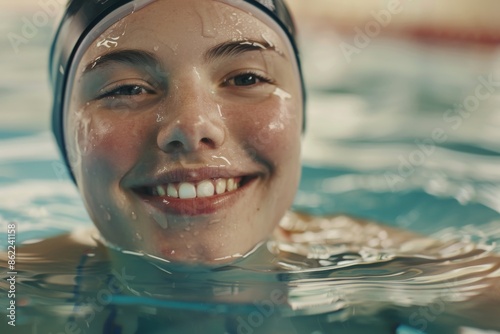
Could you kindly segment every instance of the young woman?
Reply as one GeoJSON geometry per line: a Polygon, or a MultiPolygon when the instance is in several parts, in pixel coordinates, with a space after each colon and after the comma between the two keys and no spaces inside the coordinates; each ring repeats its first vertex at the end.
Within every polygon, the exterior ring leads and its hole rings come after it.
{"type": "Polygon", "coordinates": [[[300,143],[303,126],[304,97],[299,62],[291,19],[281,1],[168,1],[111,1],[91,3],[80,1],[71,2],[66,20],[61,26],[52,56],[52,69],[56,92],[54,111],[56,137],[91,217],[106,242],[125,250],[143,252],[168,260],[184,262],[222,263],[245,255],[270,235],[291,205],[300,178],[300,143]],[[95,18],[86,27],[78,26],[88,9],[95,18]],[[81,38],[73,34],[78,28],[85,31],[81,38]]]}
{"type": "Polygon", "coordinates": [[[314,333],[394,333],[401,323],[429,332],[453,334],[460,325],[498,326],[491,312],[474,313],[474,309],[493,310],[499,298],[494,294],[484,298],[485,289],[496,290],[499,262],[483,250],[455,244],[450,256],[442,256],[449,245],[373,223],[345,217],[313,217],[289,212],[299,182],[301,137],[304,127],[304,89],[293,23],[283,1],[259,0],[75,0],[70,3],[56,36],[51,55],[51,72],[54,90],[54,132],[63,156],[90,215],[99,232],[95,240],[80,232],[24,247],[24,254],[40,254],[58,264],[53,273],[62,278],[57,268],[75,266],[75,279],[71,286],[71,317],[62,311],[57,321],[37,320],[38,332],[51,331],[106,333],[314,333]],[[256,306],[244,312],[226,311],[245,305],[256,306]],[[207,307],[213,313],[193,313],[207,307]],[[113,268],[99,276],[102,266],[113,268]],[[213,312],[223,314],[214,321],[213,312]]]}

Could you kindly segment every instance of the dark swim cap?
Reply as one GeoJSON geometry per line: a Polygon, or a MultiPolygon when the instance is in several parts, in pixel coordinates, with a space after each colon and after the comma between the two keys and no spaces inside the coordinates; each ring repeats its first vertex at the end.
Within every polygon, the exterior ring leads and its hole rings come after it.
{"type": "MultiPolygon", "coordinates": [[[[67,102],[65,98],[71,78],[71,70],[78,50],[85,45],[84,41],[94,40],[109,27],[127,15],[153,2],[162,0],[70,0],[55,35],[50,52],[49,74],[54,94],[52,116],[52,129],[64,160],[74,182],[75,181],[68,158],[65,146],[64,133],[64,123],[63,114],[67,102]]],[[[296,30],[292,17],[283,0],[221,0],[223,2],[238,8],[246,4],[255,7],[276,22],[287,37],[294,52],[302,89],[303,110],[305,110],[305,89],[298,50],[295,38],[296,30]]],[[[304,118],[303,129],[305,126],[305,116],[304,118]]]]}

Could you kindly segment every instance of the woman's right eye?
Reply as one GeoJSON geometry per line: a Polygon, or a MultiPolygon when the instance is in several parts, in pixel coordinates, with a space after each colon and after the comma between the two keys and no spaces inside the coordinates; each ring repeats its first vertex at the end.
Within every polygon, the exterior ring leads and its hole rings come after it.
{"type": "Polygon", "coordinates": [[[153,92],[141,86],[137,85],[123,85],[105,92],[99,96],[99,100],[100,99],[111,97],[129,97],[141,95],[146,94],[152,94],[153,92]]]}

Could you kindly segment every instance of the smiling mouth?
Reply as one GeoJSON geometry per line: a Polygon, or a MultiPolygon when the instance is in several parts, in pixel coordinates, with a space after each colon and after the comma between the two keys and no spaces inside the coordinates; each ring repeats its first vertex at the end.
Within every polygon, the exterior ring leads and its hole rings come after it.
{"type": "Polygon", "coordinates": [[[222,194],[235,191],[243,185],[244,185],[244,177],[237,177],[235,178],[225,178],[209,179],[198,182],[191,182],[169,183],[165,185],[160,185],[146,188],[146,192],[152,196],[165,196],[173,198],[185,199],[202,198],[211,197],[222,194]]]}
{"type": "Polygon", "coordinates": [[[162,211],[173,214],[193,216],[214,213],[225,206],[229,206],[236,200],[241,192],[257,179],[256,175],[249,175],[226,178],[215,178],[191,182],[186,181],[141,187],[135,189],[135,192],[141,196],[144,201],[162,211]]]}

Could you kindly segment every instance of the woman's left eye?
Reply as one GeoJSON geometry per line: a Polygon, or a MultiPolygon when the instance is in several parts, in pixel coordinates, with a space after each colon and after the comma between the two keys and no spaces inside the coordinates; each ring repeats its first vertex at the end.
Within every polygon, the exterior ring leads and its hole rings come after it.
{"type": "Polygon", "coordinates": [[[250,73],[245,73],[237,75],[231,78],[224,81],[224,85],[230,85],[242,87],[247,87],[256,85],[264,83],[273,83],[272,79],[259,75],[255,73],[252,73],[248,72],[250,73]]]}

